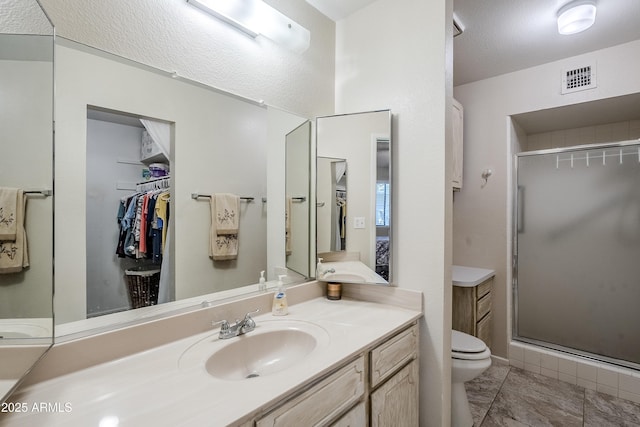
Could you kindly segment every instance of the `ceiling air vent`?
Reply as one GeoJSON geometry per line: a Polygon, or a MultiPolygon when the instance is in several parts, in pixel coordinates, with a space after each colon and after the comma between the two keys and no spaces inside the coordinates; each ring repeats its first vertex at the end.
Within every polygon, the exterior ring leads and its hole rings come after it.
{"type": "Polygon", "coordinates": [[[566,70],[563,71],[562,84],[562,94],[570,93],[583,90],[595,88],[597,87],[596,80],[596,71],[595,64],[590,64],[582,67],[566,70]]]}

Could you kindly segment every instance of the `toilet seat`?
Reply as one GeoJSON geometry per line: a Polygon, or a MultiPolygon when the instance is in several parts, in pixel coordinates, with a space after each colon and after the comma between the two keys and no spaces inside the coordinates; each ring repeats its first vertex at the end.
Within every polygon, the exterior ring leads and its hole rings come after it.
{"type": "Polygon", "coordinates": [[[479,360],[489,358],[491,354],[490,350],[482,340],[465,333],[459,332],[461,331],[452,330],[452,338],[451,342],[452,352],[452,358],[463,360],[479,360]]]}

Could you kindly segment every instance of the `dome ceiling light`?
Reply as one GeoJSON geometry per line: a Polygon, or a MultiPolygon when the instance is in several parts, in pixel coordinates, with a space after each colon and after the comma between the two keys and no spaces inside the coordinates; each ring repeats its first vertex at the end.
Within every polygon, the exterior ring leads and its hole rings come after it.
{"type": "Polygon", "coordinates": [[[559,33],[563,35],[569,35],[581,32],[589,28],[594,24],[596,16],[596,6],[595,1],[585,0],[587,1],[574,1],[567,4],[558,11],[557,19],[558,29],[559,33]]]}

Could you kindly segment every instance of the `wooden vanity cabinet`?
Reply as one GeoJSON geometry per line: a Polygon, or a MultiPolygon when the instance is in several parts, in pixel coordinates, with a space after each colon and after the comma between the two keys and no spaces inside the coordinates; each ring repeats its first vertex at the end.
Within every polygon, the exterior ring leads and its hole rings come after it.
{"type": "Polygon", "coordinates": [[[471,287],[453,286],[452,305],[452,329],[460,331],[479,338],[489,347],[491,347],[492,341],[492,316],[491,312],[493,276],[479,284],[471,287]]]}
{"type": "Polygon", "coordinates": [[[253,422],[249,422],[241,426],[320,426],[343,427],[390,426],[417,426],[419,413],[418,396],[418,324],[414,324],[372,348],[329,374],[315,384],[303,388],[297,395],[278,405],[272,410],[253,422]]]}
{"type": "Polygon", "coordinates": [[[419,413],[418,390],[418,329],[415,325],[375,348],[370,353],[370,386],[372,390],[370,396],[370,426],[374,427],[383,426],[417,426],[419,413]]]}
{"type": "Polygon", "coordinates": [[[418,327],[415,323],[409,328],[399,333],[376,347],[369,352],[369,378],[367,398],[366,402],[369,409],[368,413],[369,417],[365,419],[354,419],[350,413],[339,420],[334,426],[370,426],[374,427],[417,426],[419,421],[419,402],[418,327]],[[347,418],[354,421],[344,424],[343,418],[347,418]]]}
{"type": "Polygon", "coordinates": [[[306,426],[327,425],[343,412],[353,406],[364,397],[365,389],[365,366],[364,355],[347,364],[296,397],[283,404],[256,422],[256,427],[275,426],[306,426]]]}

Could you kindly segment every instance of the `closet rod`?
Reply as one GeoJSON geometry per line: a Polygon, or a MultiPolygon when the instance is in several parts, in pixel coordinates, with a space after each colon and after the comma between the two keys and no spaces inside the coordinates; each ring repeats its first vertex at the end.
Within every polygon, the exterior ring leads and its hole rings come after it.
{"type": "Polygon", "coordinates": [[[170,179],[170,175],[166,175],[166,176],[151,178],[147,180],[138,182],[137,181],[136,185],[148,184],[151,183],[160,182],[164,180],[168,180],[170,179]]]}
{"type": "MultiPolygon", "coordinates": [[[[209,195],[196,193],[191,193],[191,197],[192,199],[205,198],[210,198],[213,196],[209,195]]],[[[241,195],[240,199],[247,202],[252,202],[254,199],[254,197],[242,196],[241,195]]]]}

